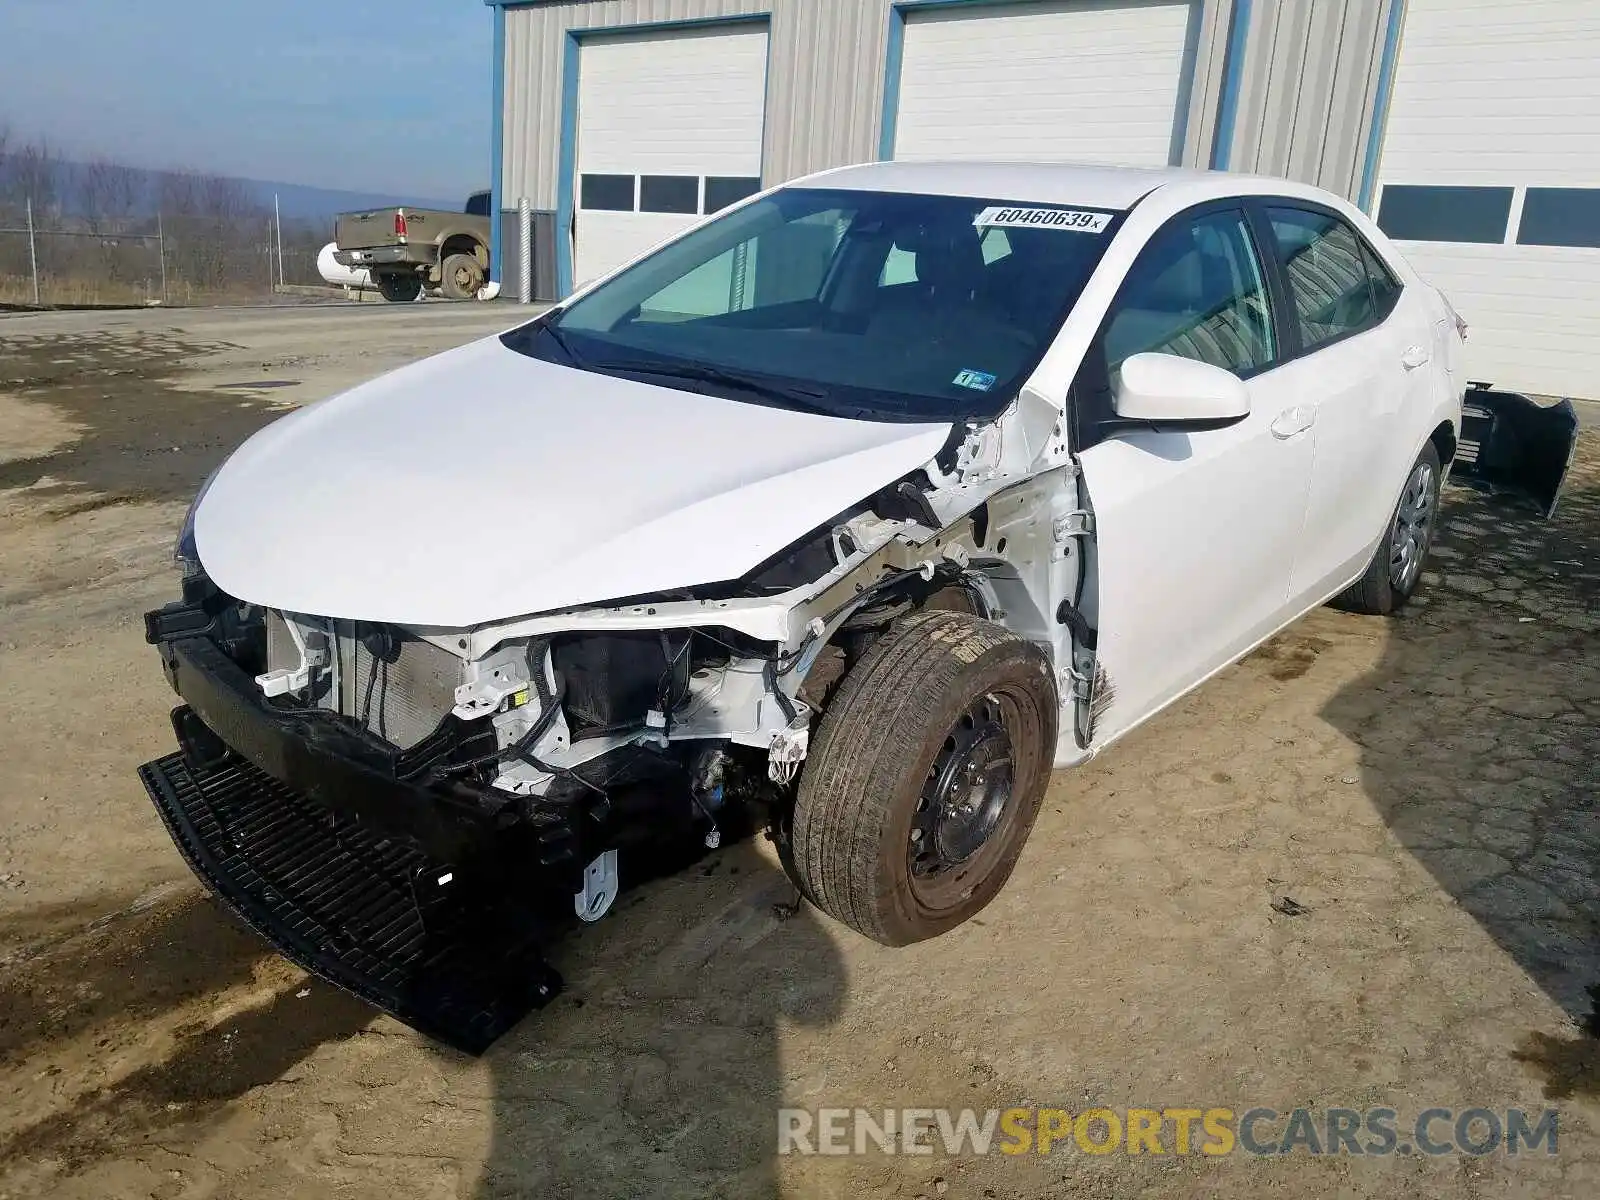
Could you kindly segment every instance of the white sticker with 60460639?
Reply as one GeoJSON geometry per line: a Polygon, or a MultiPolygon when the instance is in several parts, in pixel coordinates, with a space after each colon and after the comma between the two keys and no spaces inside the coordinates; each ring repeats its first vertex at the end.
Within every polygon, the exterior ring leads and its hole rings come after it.
{"type": "Polygon", "coordinates": [[[980,227],[1039,228],[1099,234],[1104,231],[1111,219],[1110,214],[1090,211],[1028,207],[992,206],[980,212],[974,220],[974,225],[980,227]]]}

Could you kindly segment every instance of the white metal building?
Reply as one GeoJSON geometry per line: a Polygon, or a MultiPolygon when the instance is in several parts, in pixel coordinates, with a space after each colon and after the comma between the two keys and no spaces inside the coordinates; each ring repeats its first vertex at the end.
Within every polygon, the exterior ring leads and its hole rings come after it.
{"type": "MultiPolygon", "coordinates": [[[[829,166],[880,158],[1035,158],[1202,166],[1279,174],[1320,184],[1368,206],[1468,319],[1472,377],[1539,393],[1600,396],[1600,0],[488,0],[495,23],[494,191],[502,214],[526,197],[539,214],[534,245],[540,295],[558,296],[749,192],[829,166]]],[[[503,221],[496,271],[515,232],[515,221],[503,221]]]]}

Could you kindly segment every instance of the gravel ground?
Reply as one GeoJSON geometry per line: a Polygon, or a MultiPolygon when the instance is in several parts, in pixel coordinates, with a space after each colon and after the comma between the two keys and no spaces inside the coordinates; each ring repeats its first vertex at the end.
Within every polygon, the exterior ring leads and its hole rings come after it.
{"type": "Polygon", "coordinates": [[[428,306],[0,317],[0,1054],[0,1197],[1001,1196],[1600,1196],[1600,814],[1600,437],[1588,433],[1554,522],[1454,486],[1424,602],[1390,622],[1319,610],[1079,771],[1058,775],[1028,850],[1006,891],[978,920],[942,939],[896,952],[873,945],[807,910],[779,919],[792,894],[764,843],[743,843],[625,897],[612,916],[553,950],[569,990],[477,1060],[443,1050],[289,967],[202,897],[144,798],[133,768],[168,748],[170,699],[139,615],[175,592],[168,551],[189,494],[230,447],[282,410],[515,321],[512,307],[428,306]],[[1050,1155],[777,1156],[777,1108],[918,1107],[1394,1107],[1404,1123],[1427,1107],[1560,1110],[1558,1155],[1246,1156],[1083,1154],[1066,1142],[1050,1155]]]}

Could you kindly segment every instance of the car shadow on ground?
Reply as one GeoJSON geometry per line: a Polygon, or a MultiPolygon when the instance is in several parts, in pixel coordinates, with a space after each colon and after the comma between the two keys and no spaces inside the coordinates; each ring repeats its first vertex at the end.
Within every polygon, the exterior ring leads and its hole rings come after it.
{"type": "MultiPolygon", "coordinates": [[[[843,1009],[847,976],[832,934],[768,856],[747,840],[623,895],[607,921],[568,929],[550,944],[551,957],[567,976],[566,990],[551,1006],[528,1017],[486,1052],[490,1130],[486,1161],[463,1193],[485,1197],[775,1196],[778,1110],[793,1093],[781,1052],[785,1029],[831,1025],[843,1009]]],[[[8,1181],[75,1176],[144,1144],[199,1145],[253,1088],[295,1083],[320,1049],[371,1033],[376,1011],[363,1001],[304,977],[216,902],[187,887],[154,905],[121,913],[0,967],[0,1068],[45,1067],[31,1085],[71,1099],[43,1118],[8,1117],[0,1131],[0,1192],[8,1181]],[[147,1060],[128,1073],[102,1079],[102,1070],[132,1056],[147,1060]],[[153,1036],[163,1047],[154,1057],[144,1053],[153,1036]]],[[[444,1059],[457,1086],[477,1074],[460,1053],[413,1034],[405,1039],[444,1059]]]]}
{"type": "Polygon", "coordinates": [[[486,1200],[528,1196],[641,1197],[762,1197],[776,1195],[777,1110],[788,1101],[781,1047],[785,1028],[827,1026],[839,1018],[847,988],[843,960],[819,913],[800,902],[791,881],[749,840],[619,898],[616,911],[598,925],[571,930],[551,953],[566,977],[565,991],[550,1007],[527,1018],[486,1053],[493,1093],[491,1142],[475,1195],[486,1200]]]}
{"type": "Polygon", "coordinates": [[[1360,747],[1365,788],[1395,836],[1437,882],[1575,1023],[1570,1038],[1529,1032],[1515,1056],[1540,1073],[1551,1098],[1600,1094],[1600,758],[1600,440],[1587,434],[1553,521],[1508,501],[1455,485],[1448,489],[1425,592],[1392,624],[1378,668],[1344,689],[1327,706],[1323,715],[1360,747]]]}

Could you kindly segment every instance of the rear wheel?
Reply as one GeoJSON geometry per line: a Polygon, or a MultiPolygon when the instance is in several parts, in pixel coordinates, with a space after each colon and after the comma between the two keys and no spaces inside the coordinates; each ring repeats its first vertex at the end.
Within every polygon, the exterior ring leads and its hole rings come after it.
{"type": "Polygon", "coordinates": [[[1442,471],[1437,448],[1431,442],[1426,444],[1408,473],[1387,530],[1364,576],[1333,600],[1334,606],[1349,611],[1377,615],[1387,615],[1400,609],[1418,591],[1438,517],[1442,471]]]}
{"type": "Polygon", "coordinates": [[[416,300],[422,289],[422,282],[419,275],[412,273],[386,273],[375,275],[372,280],[386,301],[395,302],[408,302],[416,300]]]}
{"type": "Polygon", "coordinates": [[[990,902],[1008,879],[1037,815],[1054,761],[1058,698],[1049,661],[1040,649],[992,623],[959,611],[926,611],[905,619],[873,646],[843,681],[824,716],[799,784],[789,859],[799,887],[818,908],[867,936],[888,945],[902,945],[939,935],[970,918],[990,902]]]}
{"type": "Polygon", "coordinates": [[[474,255],[457,253],[446,257],[441,270],[440,290],[443,296],[452,300],[471,300],[483,285],[486,274],[474,255]]]}

